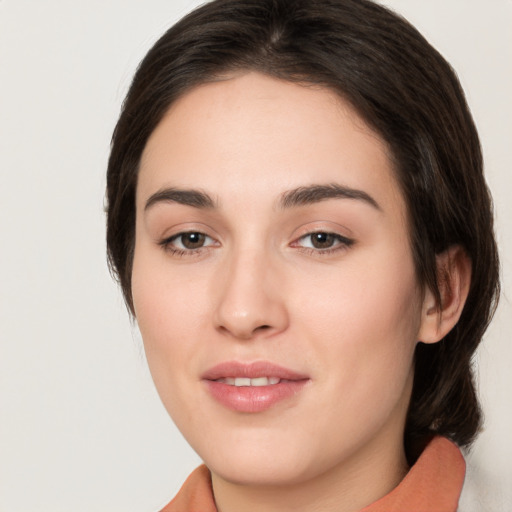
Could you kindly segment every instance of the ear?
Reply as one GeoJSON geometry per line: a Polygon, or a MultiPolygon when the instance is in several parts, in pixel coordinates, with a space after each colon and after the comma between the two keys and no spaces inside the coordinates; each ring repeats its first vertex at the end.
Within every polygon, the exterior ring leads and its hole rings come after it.
{"type": "Polygon", "coordinates": [[[421,323],[418,336],[418,340],[425,343],[436,343],[445,337],[458,321],[462,312],[469,291],[471,280],[471,262],[463,248],[457,245],[451,247],[442,253],[436,256],[438,284],[440,293],[441,305],[437,301],[435,296],[430,289],[426,290],[423,303],[421,323]]]}

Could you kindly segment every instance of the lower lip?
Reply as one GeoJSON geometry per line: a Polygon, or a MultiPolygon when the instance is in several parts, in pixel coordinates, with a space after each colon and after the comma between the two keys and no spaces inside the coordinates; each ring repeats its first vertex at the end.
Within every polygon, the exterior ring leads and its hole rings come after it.
{"type": "Polygon", "coordinates": [[[261,412],[269,409],[278,403],[291,398],[301,391],[309,379],[303,379],[294,381],[283,381],[275,385],[261,386],[238,386],[228,385],[217,381],[205,380],[209,392],[216,400],[226,407],[237,412],[254,413],[261,412]]]}

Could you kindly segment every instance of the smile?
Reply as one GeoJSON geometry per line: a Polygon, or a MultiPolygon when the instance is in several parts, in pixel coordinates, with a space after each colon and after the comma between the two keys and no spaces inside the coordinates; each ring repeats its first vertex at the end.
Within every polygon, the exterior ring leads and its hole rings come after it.
{"type": "Polygon", "coordinates": [[[263,412],[278,405],[279,403],[292,400],[304,389],[311,379],[306,375],[270,362],[262,361],[250,363],[244,363],[233,361],[229,361],[215,366],[206,371],[202,376],[202,380],[210,397],[223,406],[233,411],[244,413],[258,413],[263,412]]]}

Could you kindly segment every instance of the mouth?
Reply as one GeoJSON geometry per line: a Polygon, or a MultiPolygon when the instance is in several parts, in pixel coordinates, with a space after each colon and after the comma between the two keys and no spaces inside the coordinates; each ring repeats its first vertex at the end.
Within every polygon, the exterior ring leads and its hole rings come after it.
{"type": "Polygon", "coordinates": [[[225,407],[234,411],[248,413],[262,412],[275,406],[281,402],[293,399],[305,386],[311,379],[306,375],[269,362],[261,361],[247,364],[234,361],[230,361],[216,366],[210,369],[201,377],[211,397],[225,407]]]}
{"type": "Polygon", "coordinates": [[[281,381],[281,379],[276,377],[260,377],[256,378],[238,377],[227,377],[225,378],[217,379],[216,381],[224,384],[239,387],[259,387],[279,384],[281,381]]]}

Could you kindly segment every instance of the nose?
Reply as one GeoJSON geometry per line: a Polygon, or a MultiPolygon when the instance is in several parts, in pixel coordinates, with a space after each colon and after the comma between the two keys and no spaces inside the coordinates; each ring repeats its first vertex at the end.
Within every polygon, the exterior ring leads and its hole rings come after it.
{"type": "Polygon", "coordinates": [[[219,291],[214,317],[216,329],[235,338],[242,340],[247,340],[260,336],[265,336],[269,337],[283,331],[287,328],[289,319],[283,286],[283,280],[278,269],[274,266],[261,254],[240,254],[227,261],[225,270],[218,275],[219,291]]]}

